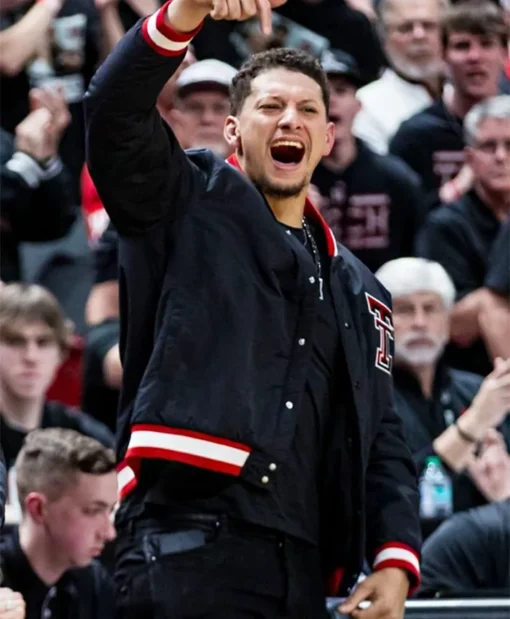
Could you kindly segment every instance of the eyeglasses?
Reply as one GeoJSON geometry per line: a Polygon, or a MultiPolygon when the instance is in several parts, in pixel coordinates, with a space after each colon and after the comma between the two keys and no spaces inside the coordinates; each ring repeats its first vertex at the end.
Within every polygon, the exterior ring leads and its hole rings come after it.
{"type": "Polygon", "coordinates": [[[438,22],[432,21],[411,20],[395,24],[388,24],[388,29],[395,31],[401,35],[411,35],[414,31],[416,27],[420,26],[424,32],[428,33],[432,33],[438,31],[439,27],[438,22]]]}
{"type": "Polygon", "coordinates": [[[504,140],[486,140],[475,144],[474,148],[488,155],[492,155],[496,154],[501,145],[506,151],[506,153],[510,155],[510,139],[506,139],[504,140]]]}

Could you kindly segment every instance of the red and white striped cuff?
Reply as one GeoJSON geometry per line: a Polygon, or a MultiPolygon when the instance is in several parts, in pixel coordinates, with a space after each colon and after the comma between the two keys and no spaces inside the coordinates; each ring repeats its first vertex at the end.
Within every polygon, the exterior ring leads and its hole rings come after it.
{"type": "Polygon", "coordinates": [[[223,438],[193,431],[148,424],[133,425],[127,452],[124,460],[117,469],[120,496],[124,498],[137,484],[137,468],[141,459],[159,459],[175,461],[210,470],[234,476],[239,476],[251,452],[251,448],[246,445],[223,438]]]}
{"type": "Polygon", "coordinates": [[[407,545],[399,542],[388,542],[382,546],[377,550],[373,565],[373,570],[380,570],[386,568],[399,568],[405,570],[410,574],[412,583],[410,593],[414,592],[419,585],[420,581],[420,561],[418,553],[414,549],[407,545]]]}
{"type": "Polygon", "coordinates": [[[175,30],[165,22],[165,15],[172,0],[168,0],[160,9],[145,20],[142,25],[142,33],[145,40],[150,47],[160,55],[169,56],[177,56],[183,54],[191,41],[198,33],[202,27],[201,23],[194,31],[185,33],[175,30]]]}

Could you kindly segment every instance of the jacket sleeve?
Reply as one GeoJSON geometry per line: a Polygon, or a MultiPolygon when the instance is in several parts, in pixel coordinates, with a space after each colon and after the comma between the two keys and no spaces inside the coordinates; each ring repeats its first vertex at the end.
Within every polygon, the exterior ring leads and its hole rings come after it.
{"type": "Polygon", "coordinates": [[[411,583],[411,592],[416,589],[420,581],[420,559],[421,537],[419,517],[419,502],[416,470],[411,456],[406,446],[401,432],[400,423],[393,409],[392,405],[388,405],[383,413],[377,435],[371,450],[366,482],[367,510],[367,557],[375,570],[391,567],[398,567],[408,571],[411,583]]]}
{"type": "Polygon", "coordinates": [[[40,242],[53,240],[63,237],[68,232],[76,218],[77,210],[73,201],[69,174],[58,158],[46,169],[41,168],[38,163],[25,153],[16,152],[1,168],[2,205],[2,217],[7,223],[13,235],[20,241],[40,242]]]}
{"type": "Polygon", "coordinates": [[[420,584],[420,567],[421,533],[419,514],[419,498],[416,469],[404,439],[401,423],[394,407],[392,377],[388,374],[378,398],[383,408],[375,437],[371,447],[366,477],[366,520],[367,558],[374,570],[395,567],[403,569],[408,573],[411,584],[411,594],[420,584]]]}
{"type": "Polygon", "coordinates": [[[185,208],[190,200],[193,177],[192,166],[171,130],[162,120],[156,108],[157,97],[168,80],[175,73],[185,54],[188,43],[198,31],[184,34],[175,31],[163,21],[168,3],[153,15],[139,22],[127,33],[94,75],[85,98],[87,159],[89,170],[106,209],[119,233],[125,235],[138,235],[165,218],[172,220],[185,208]]]}

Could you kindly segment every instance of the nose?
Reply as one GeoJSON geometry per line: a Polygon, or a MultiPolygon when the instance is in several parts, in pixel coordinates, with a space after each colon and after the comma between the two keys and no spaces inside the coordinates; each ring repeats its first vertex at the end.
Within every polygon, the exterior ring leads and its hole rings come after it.
{"type": "Polygon", "coordinates": [[[279,121],[279,126],[284,128],[288,128],[294,130],[301,127],[301,122],[299,113],[295,106],[289,104],[285,109],[279,121]]]}
{"type": "Polygon", "coordinates": [[[31,363],[35,363],[37,360],[39,351],[39,347],[37,343],[33,341],[28,341],[25,346],[23,350],[23,354],[24,360],[31,363]]]}
{"type": "Polygon", "coordinates": [[[216,119],[216,115],[212,109],[208,107],[205,107],[201,116],[201,123],[207,125],[211,125],[215,123],[216,119]]]}
{"type": "Polygon", "coordinates": [[[426,318],[426,314],[424,310],[420,308],[417,308],[414,313],[413,318],[413,326],[414,328],[422,330],[426,328],[427,324],[426,318]]]}
{"type": "Polygon", "coordinates": [[[116,531],[114,523],[113,516],[109,514],[106,518],[106,520],[102,534],[102,538],[106,541],[113,541],[116,537],[116,531]]]}
{"type": "Polygon", "coordinates": [[[479,60],[481,56],[481,51],[482,49],[479,43],[475,41],[472,41],[470,47],[469,46],[468,57],[469,61],[474,62],[479,60]]]}
{"type": "Polygon", "coordinates": [[[507,143],[503,141],[497,144],[495,155],[497,163],[502,163],[506,161],[510,156],[510,142],[507,143]]]}
{"type": "Polygon", "coordinates": [[[426,33],[425,30],[424,25],[420,22],[415,22],[413,25],[413,29],[412,33],[414,39],[421,39],[425,38],[426,33]]]}

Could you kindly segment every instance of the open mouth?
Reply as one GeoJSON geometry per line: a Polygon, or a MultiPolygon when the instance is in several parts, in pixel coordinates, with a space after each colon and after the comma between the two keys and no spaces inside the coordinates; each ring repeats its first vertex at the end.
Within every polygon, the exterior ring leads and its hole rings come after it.
{"type": "Polygon", "coordinates": [[[281,140],[274,143],[271,147],[271,156],[276,163],[286,165],[298,165],[303,159],[305,152],[304,146],[300,142],[288,140],[281,140]]]}

